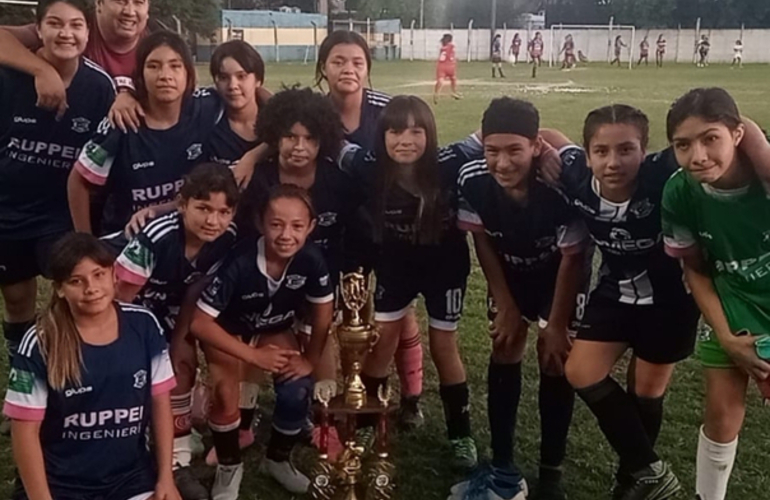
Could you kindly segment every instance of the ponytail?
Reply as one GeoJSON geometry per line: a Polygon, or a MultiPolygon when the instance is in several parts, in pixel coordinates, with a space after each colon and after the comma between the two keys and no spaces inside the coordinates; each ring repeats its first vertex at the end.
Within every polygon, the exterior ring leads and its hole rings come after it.
{"type": "Polygon", "coordinates": [[[40,349],[47,367],[49,385],[55,390],[62,390],[68,385],[80,386],[81,382],[82,353],[80,336],[74,321],[69,305],[66,300],[53,291],[48,305],[37,320],[37,330],[40,349]]]}

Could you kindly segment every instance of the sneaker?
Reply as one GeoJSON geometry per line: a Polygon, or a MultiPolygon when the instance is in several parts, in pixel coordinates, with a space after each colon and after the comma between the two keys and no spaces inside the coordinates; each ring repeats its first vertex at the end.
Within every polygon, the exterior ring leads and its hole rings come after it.
{"type": "Polygon", "coordinates": [[[618,472],[616,475],[615,483],[612,489],[611,494],[611,500],[622,500],[624,496],[629,489],[633,483],[631,478],[627,475],[622,475],[618,472]]]}
{"type": "Polygon", "coordinates": [[[182,499],[185,500],[208,500],[209,496],[209,492],[201,483],[193,473],[193,472],[190,466],[176,468],[173,472],[174,481],[182,499]]]}
{"type": "Polygon", "coordinates": [[[420,406],[420,400],[419,396],[410,396],[401,398],[399,415],[398,416],[398,427],[403,431],[409,432],[420,428],[424,423],[424,416],[420,406]]]}
{"type": "Polygon", "coordinates": [[[566,500],[566,495],[561,481],[540,481],[531,498],[531,500],[566,500]]]}
{"type": "Polygon", "coordinates": [[[237,500],[240,486],[243,476],[243,463],[233,465],[218,465],[214,481],[211,492],[211,500],[237,500]]]}
{"type": "Polygon", "coordinates": [[[289,460],[279,462],[267,459],[264,459],[262,466],[263,473],[264,472],[272,477],[288,491],[295,494],[303,494],[308,491],[310,484],[310,480],[303,474],[297,470],[289,460]]]}
{"type": "MultiPolygon", "coordinates": [[[[249,447],[255,442],[255,438],[254,433],[252,428],[248,430],[239,430],[239,446],[241,450],[249,447]]],[[[216,452],[216,448],[212,447],[205,459],[206,464],[210,466],[215,466],[218,464],[218,460],[216,452]]]]}
{"type": "Polygon", "coordinates": [[[682,488],[677,478],[666,463],[658,461],[631,475],[633,481],[626,492],[621,498],[621,500],[665,500],[670,498],[676,494],[682,488]]]}
{"type": "Polygon", "coordinates": [[[476,444],[472,437],[465,437],[458,439],[450,440],[453,452],[453,466],[457,468],[466,469],[474,469],[478,464],[478,458],[476,444]]]}
{"type": "Polygon", "coordinates": [[[505,469],[490,466],[481,468],[473,475],[471,479],[457,484],[451,488],[448,500],[525,500],[528,494],[528,487],[526,481],[521,475],[517,468],[505,469]]]}

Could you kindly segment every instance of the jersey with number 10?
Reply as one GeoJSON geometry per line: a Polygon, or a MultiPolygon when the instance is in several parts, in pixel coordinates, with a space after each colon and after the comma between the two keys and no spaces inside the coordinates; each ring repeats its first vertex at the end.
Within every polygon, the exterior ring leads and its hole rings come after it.
{"type": "Polygon", "coordinates": [[[770,223],[770,203],[761,184],[757,181],[741,189],[724,191],[699,183],[684,171],[680,169],[666,184],[663,200],[663,223],[667,253],[673,256],[680,257],[698,249],[704,254],[717,292],[731,328],[735,332],[746,328],[753,334],[770,334],[770,223]]]}

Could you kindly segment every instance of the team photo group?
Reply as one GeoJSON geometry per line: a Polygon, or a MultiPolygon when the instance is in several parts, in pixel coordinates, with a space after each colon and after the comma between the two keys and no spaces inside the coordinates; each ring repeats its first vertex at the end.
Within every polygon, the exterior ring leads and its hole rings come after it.
{"type": "MultiPolygon", "coordinates": [[[[264,88],[266,63],[252,45],[236,39],[216,46],[209,67],[212,87],[200,85],[187,41],[149,20],[149,0],[40,0],[35,25],[0,27],[0,288],[10,373],[3,411],[16,472],[13,500],[237,500],[244,475],[258,474],[244,467],[243,449],[264,438],[260,472],[273,478],[274,489],[302,496],[312,487],[308,472],[291,458],[297,449],[319,445],[314,403],[340,394],[336,368],[339,348],[329,333],[339,309],[339,277],[358,270],[375,275],[374,316],[380,339],[368,354],[359,379],[373,399],[386,387],[399,387],[398,433],[411,433],[423,425],[423,357],[428,354],[437,374],[447,448],[463,480],[441,495],[453,500],[562,500],[573,495],[562,479],[576,398],[590,411],[617,458],[616,475],[606,478],[607,500],[726,499],[751,383],[770,398],[770,260],[770,146],[761,127],[740,113],[737,101],[721,87],[694,88],[670,103],[664,127],[670,147],[649,151],[650,120],[642,109],[613,101],[586,114],[580,138],[548,126],[533,103],[513,96],[497,96],[468,123],[465,139],[442,146],[432,106],[414,94],[391,96],[371,88],[372,59],[367,41],[354,31],[333,31],[320,43],[313,87],[264,88]],[[677,364],[694,354],[699,361],[706,388],[701,423],[689,429],[697,437],[695,492],[683,485],[656,444],[664,419],[664,400],[677,364]],[[458,338],[469,276],[477,261],[487,284],[490,353],[486,386],[470,386],[458,338]],[[538,476],[525,479],[514,460],[516,426],[528,335],[539,367],[540,454],[538,476]],[[216,470],[212,484],[194,469],[194,395],[202,384],[209,390],[204,414],[210,438],[204,461],[216,470]],[[260,387],[275,394],[270,430],[254,434],[260,387]],[[470,420],[470,391],[486,395],[488,421],[470,420]],[[480,457],[472,428],[489,427],[491,457],[480,457]]],[[[459,100],[452,36],[442,39],[434,101],[446,79],[459,100]]],[[[376,422],[360,417],[355,435],[358,446],[372,448],[376,422]]],[[[492,76],[503,75],[500,39],[495,38],[492,76]]]]}

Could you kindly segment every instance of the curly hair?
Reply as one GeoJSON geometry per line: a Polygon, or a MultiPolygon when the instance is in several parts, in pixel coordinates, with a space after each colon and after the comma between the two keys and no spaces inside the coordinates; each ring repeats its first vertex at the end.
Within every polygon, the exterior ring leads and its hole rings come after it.
{"type": "Polygon", "coordinates": [[[319,141],[319,157],[327,156],[333,158],[337,156],[344,138],[344,129],[340,116],[330,100],[325,96],[308,88],[291,87],[277,93],[260,109],[259,118],[256,127],[257,136],[273,150],[277,149],[281,138],[287,136],[294,125],[299,123],[306,127],[312,136],[319,141]]]}

